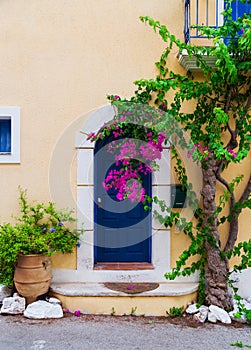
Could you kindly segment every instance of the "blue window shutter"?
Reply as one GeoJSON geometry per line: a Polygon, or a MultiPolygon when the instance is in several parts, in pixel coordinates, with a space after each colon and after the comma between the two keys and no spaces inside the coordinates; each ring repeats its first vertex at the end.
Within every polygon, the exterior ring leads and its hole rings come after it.
{"type": "Polygon", "coordinates": [[[9,118],[7,119],[0,119],[0,152],[3,153],[11,153],[11,119],[9,118]]]}

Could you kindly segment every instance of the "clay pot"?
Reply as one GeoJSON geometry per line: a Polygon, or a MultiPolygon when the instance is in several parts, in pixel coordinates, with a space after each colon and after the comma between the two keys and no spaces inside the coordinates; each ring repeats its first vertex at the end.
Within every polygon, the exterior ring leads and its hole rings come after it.
{"type": "Polygon", "coordinates": [[[51,262],[50,257],[46,256],[42,254],[24,255],[19,254],[17,264],[14,275],[14,283],[17,290],[19,294],[26,298],[27,304],[36,301],[37,297],[44,294],[48,292],[50,285],[52,277],[51,266],[51,262]]]}

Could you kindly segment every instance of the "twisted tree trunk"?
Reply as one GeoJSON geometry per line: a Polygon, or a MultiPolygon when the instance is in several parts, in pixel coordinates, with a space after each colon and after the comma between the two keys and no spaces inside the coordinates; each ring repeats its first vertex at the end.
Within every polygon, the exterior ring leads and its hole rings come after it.
{"type": "Polygon", "coordinates": [[[216,190],[216,172],[217,168],[216,161],[212,156],[202,168],[203,180],[203,187],[202,191],[204,214],[204,225],[212,239],[208,238],[205,243],[207,263],[206,276],[206,300],[207,304],[212,304],[225,309],[232,309],[232,298],[228,286],[228,278],[229,266],[227,258],[222,258],[220,254],[220,239],[218,230],[215,198],[216,190]]]}

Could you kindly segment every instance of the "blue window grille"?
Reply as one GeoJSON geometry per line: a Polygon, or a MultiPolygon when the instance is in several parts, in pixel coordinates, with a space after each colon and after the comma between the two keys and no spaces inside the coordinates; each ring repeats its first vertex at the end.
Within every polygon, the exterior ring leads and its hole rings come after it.
{"type": "Polygon", "coordinates": [[[8,154],[11,153],[11,118],[9,117],[3,118],[5,117],[1,118],[0,119],[0,153],[4,154],[8,154]]]}
{"type": "MultiPolygon", "coordinates": [[[[191,29],[191,25],[203,25],[211,27],[216,28],[223,24],[223,17],[221,13],[224,9],[226,3],[222,0],[185,0],[185,13],[184,36],[185,43],[189,43],[191,39],[197,39],[206,38],[206,36],[201,35],[197,28],[191,29]]],[[[241,16],[245,13],[251,13],[251,4],[241,3],[240,0],[236,0],[236,1],[232,3],[232,16],[234,20],[241,16]]]]}

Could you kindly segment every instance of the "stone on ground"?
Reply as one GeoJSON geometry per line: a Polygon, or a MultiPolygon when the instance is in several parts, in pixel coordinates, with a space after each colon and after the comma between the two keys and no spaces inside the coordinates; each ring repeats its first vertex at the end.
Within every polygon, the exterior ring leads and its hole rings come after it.
{"type": "Polygon", "coordinates": [[[19,314],[23,314],[23,313],[25,309],[25,298],[18,296],[15,293],[13,297],[8,297],[3,300],[3,304],[1,308],[1,313],[4,314],[13,314],[11,315],[19,314]]]}
{"type": "Polygon", "coordinates": [[[8,297],[12,296],[12,292],[13,292],[11,287],[6,287],[8,286],[2,285],[0,283],[0,304],[2,304],[3,300],[8,297]]]}
{"type": "Polygon", "coordinates": [[[199,309],[196,304],[197,303],[193,304],[192,304],[187,307],[186,312],[186,313],[190,314],[194,314],[200,311],[199,310],[199,309]]]}
{"type": "Polygon", "coordinates": [[[48,301],[49,303],[56,304],[61,304],[61,302],[58,298],[52,297],[50,297],[48,301]]]}
{"type": "Polygon", "coordinates": [[[215,314],[210,311],[208,313],[208,321],[212,323],[216,323],[217,322],[217,318],[216,318],[215,314]]]}
{"type": "Polygon", "coordinates": [[[206,321],[208,314],[208,307],[203,305],[199,308],[199,312],[195,314],[194,315],[193,317],[195,320],[200,322],[203,323],[206,321]]]}
{"type": "Polygon", "coordinates": [[[217,320],[225,324],[229,324],[231,323],[231,319],[228,313],[223,309],[219,307],[214,305],[210,305],[209,307],[209,311],[215,316],[217,320]]]}
{"type": "Polygon", "coordinates": [[[24,312],[24,316],[28,318],[35,319],[39,319],[58,318],[62,318],[63,316],[63,312],[62,308],[59,304],[51,303],[41,300],[39,300],[27,306],[26,310],[24,312]]]}

